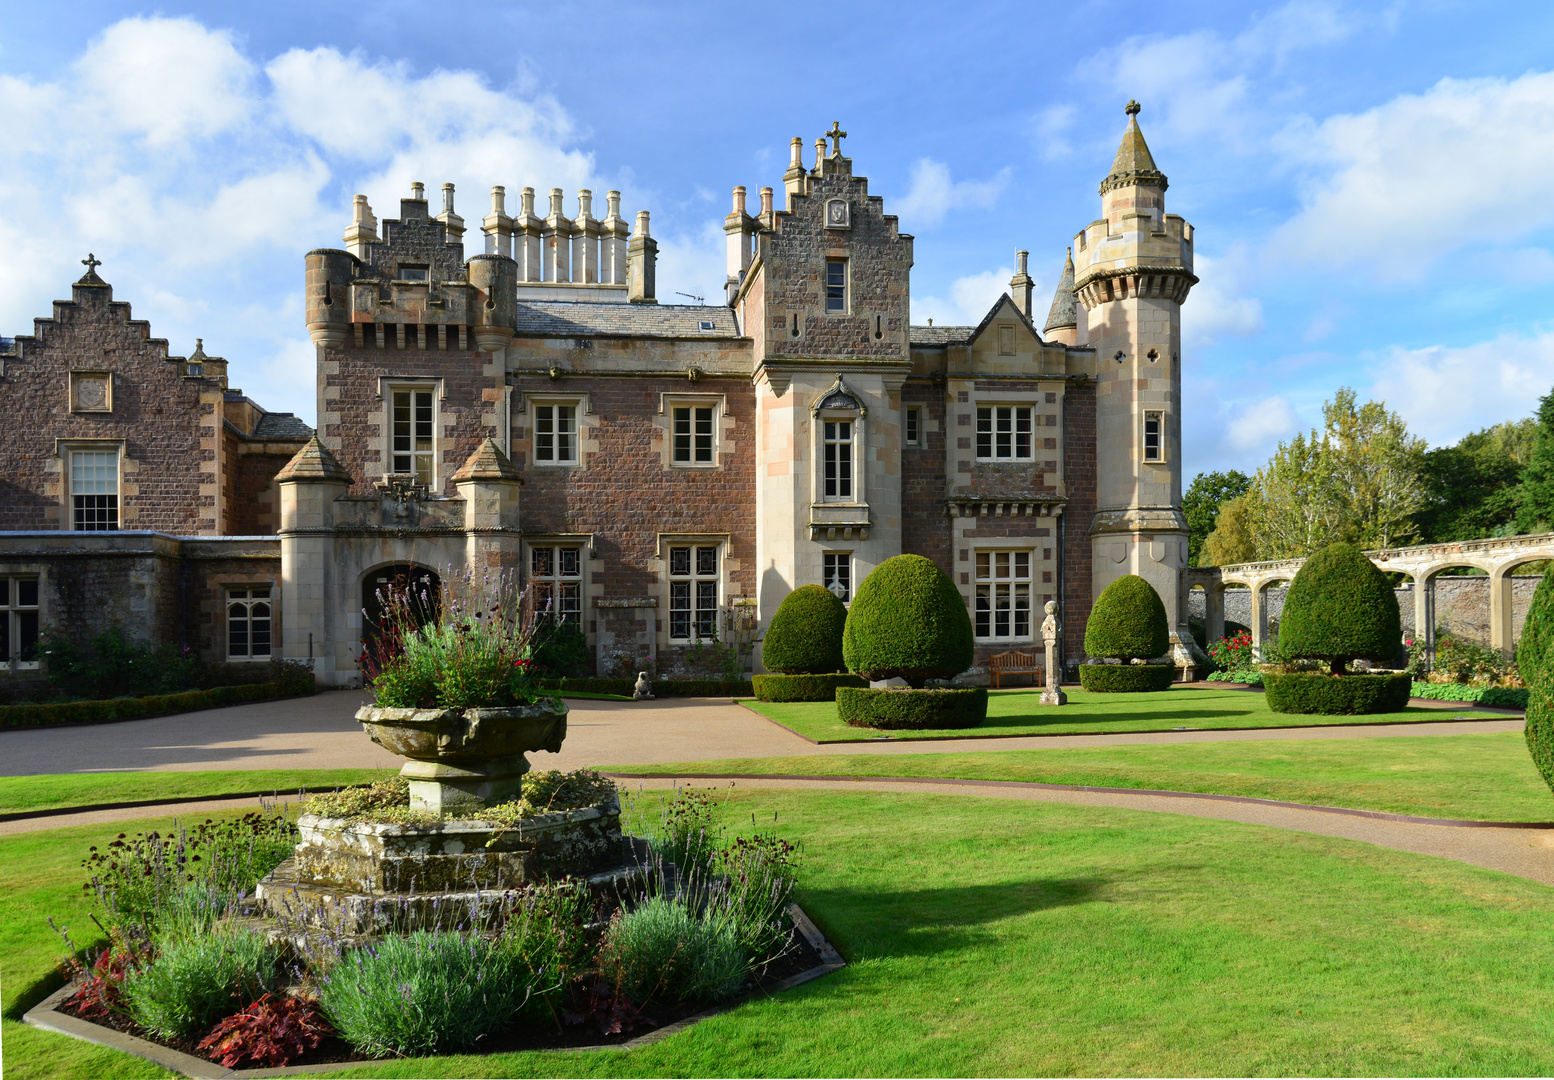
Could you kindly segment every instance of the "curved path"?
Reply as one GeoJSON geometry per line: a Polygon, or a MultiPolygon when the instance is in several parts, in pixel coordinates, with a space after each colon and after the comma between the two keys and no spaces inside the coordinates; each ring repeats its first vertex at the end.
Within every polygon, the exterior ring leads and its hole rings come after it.
{"type": "MultiPolygon", "coordinates": [[[[572,699],[566,742],[560,755],[535,754],[534,767],[567,769],[739,758],[849,754],[921,754],[1159,743],[1406,737],[1522,730],[1522,717],[1479,713],[1475,719],[1413,724],[1015,737],[991,739],[901,740],[816,745],[726,699],[665,699],[642,703],[572,699]]],[[[403,760],[365,739],[353,713],[369,699],[362,691],[328,691],[310,697],[88,726],[0,731],[0,777],[60,773],[254,769],[398,768],[403,760]]],[[[1453,716],[1464,712],[1459,703],[1444,703],[1453,716]]]]}

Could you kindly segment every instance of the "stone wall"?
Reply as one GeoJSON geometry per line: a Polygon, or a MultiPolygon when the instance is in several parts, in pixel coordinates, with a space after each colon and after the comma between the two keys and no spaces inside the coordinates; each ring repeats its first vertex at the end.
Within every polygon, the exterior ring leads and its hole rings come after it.
{"type": "Polygon", "coordinates": [[[902,551],[930,557],[947,575],[955,572],[949,525],[944,502],[947,492],[945,467],[946,455],[946,406],[944,389],[928,381],[913,379],[905,384],[901,392],[902,410],[916,407],[919,411],[919,446],[902,446],[902,551]]]}
{"type": "Polygon", "coordinates": [[[1056,522],[1062,546],[1061,570],[1064,594],[1062,600],[1063,641],[1062,646],[1065,663],[1084,656],[1083,641],[1085,628],[1093,601],[1089,526],[1096,512],[1096,438],[1095,383],[1076,381],[1066,387],[1063,408],[1063,470],[1067,500],[1062,516],[1056,522]]]}

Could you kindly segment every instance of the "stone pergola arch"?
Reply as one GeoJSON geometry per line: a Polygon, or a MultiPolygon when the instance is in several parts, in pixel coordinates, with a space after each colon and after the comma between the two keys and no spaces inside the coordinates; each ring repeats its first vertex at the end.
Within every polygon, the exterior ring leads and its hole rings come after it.
{"type": "MultiPolygon", "coordinates": [[[[1511,657],[1514,644],[1512,589],[1512,575],[1517,568],[1530,562],[1554,559],[1554,533],[1529,535],[1365,551],[1366,555],[1383,571],[1406,575],[1414,582],[1415,630],[1429,648],[1434,644],[1434,578],[1447,569],[1469,567],[1481,570],[1489,577],[1491,646],[1511,657]]],[[[1188,588],[1201,585],[1205,592],[1205,636],[1210,642],[1224,635],[1224,593],[1226,586],[1237,585],[1251,589],[1252,632],[1253,644],[1260,647],[1267,636],[1267,619],[1263,599],[1264,591],[1275,583],[1292,580],[1305,559],[1291,559],[1209,567],[1188,568],[1188,588]]]]}

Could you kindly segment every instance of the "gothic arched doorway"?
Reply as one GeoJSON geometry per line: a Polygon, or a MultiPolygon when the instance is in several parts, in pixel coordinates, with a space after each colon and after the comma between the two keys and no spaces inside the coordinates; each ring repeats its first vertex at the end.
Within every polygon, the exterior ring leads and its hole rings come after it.
{"type": "Polygon", "coordinates": [[[373,657],[379,662],[398,652],[394,611],[401,611],[415,627],[435,621],[440,607],[440,579],[436,572],[418,565],[403,563],[384,566],[368,572],[362,579],[362,661],[364,665],[373,657]]]}

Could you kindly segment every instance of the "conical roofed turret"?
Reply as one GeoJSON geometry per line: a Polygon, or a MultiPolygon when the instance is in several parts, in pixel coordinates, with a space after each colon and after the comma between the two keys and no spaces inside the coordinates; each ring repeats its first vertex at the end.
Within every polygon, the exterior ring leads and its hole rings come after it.
{"type": "Polygon", "coordinates": [[[1045,336],[1050,336],[1052,331],[1077,326],[1077,312],[1074,294],[1075,271],[1071,247],[1067,252],[1064,268],[1056,289],[1043,332],[1045,336]]]}
{"type": "Polygon", "coordinates": [[[493,439],[486,437],[451,479],[453,483],[484,481],[522,481],[521,475],[493,439]]]}
{"type": "Polygon", "coordinates": [[[1129,101],[1126,111],[1129,119],[1110,172],[1100,186],[1100,193],[1104,194],[1113,188],[1133,184],[1148,184],[1160,186],[1162,192],[1167,186],[1167,178],[1157,167],[1137,121],[1137,116],[1141,108],[1136,101],[1129,101]]]}

